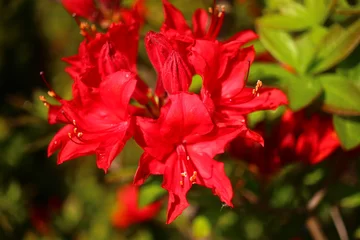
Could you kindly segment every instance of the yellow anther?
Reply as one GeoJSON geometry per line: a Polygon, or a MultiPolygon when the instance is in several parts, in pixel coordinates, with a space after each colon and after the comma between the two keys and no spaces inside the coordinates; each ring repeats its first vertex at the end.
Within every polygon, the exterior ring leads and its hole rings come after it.
{"type": "Polygon", "coordinates": [[[46,102],[46,100],[45,96],[39,96],[39,100],[43,102],[46,102]]]}
{"type": "Polygon", "coordinates": [[[50,97],[55,97],[56,95],[54,91],[49,91],[47,92],[50,97]]]}

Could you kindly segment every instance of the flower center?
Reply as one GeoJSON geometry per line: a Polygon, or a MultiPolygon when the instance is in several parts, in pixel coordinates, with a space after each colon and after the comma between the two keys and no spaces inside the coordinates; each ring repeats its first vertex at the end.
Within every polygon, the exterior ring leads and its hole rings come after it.
{"type": "Polygon", "coordinates": [[[179,165],[180,163],[181,174],[182,180],[180,180],[180,185],[183,186],[185,181],[189,181],[191,184],[195,184],[197,179],[198,173],[196,169],[191,160],[191,158],[188,154],[186,150],[185,143],[178,145],[176,149],[178,157],[179,165]]]}

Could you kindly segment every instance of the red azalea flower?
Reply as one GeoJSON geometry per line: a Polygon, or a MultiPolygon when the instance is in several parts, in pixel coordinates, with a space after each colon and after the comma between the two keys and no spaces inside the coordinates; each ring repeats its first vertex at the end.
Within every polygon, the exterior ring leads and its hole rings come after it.
{"type": "Polygon", "coordinates": [[[134,20],[143,23],[145,14],[144,0],[137,0],[131,9],[128,9],[120,7],[121,0],[62,0],[61,2],[66,10],[71,14],[90,20],[91,22],[98,23],[103,27],[106,28],[113,22],[119,22],[121,18],[125,23],[132,23],[134,20]]]}
{"type": "Polygon", "coordinates": [[[188,205],[186,195],[193,184],[199,184],[212,189],[214,194],[218,195],[223,202],[232,207],[231,199],[233,194],[231,183],[225,174],[223,163],[213,160],[215,155],[223,152],[226,144],[232,139],[239,134],[240,129],[223,128],[219,130],[213,123],[211,117],[206,108],[197,95],[188,93],[177,93],[169,96],[169,102],[163,106],[159,119],[156,120],[138,117],[137,122],[138,127],[136,135],[137,142],[144,148],[145,152],[141,158],[134,182],[141,185],[149,174],[164,174],[163,186],[169,193],[168,214],[167,223],[172,222],[188,205]]]}
{"type": "MultiPolygon", "coordinates": [[[[223,6],[217,5],[215,0],[214,3],[214,7],[209,9],[210,15],[203,9],[196,10],[193,16],[192,21],[192,29],[188,26],[186,21],[182,13],[174,6],[167,0],[163,0],[163,6],[164,8],[165,20],[160,31],[170,36],[178,34],[182,35],[186,35],[198,39],[204,39],[213,41],[217,38],[219,33],[222,26],[225,15],[225,9],[223,6]]],[[[249,31],[243,31],[236,34],[224,43],[236,41],[245,43],[253,40],[257,39],[257,35],[253,31],[247,30],[249,31]]]]}
{"type": "Polygon", "coordinates": [[[55,151],[60,149],[58,156],[58,164],[77,157],[92,154],[96,154],[97,158],[97,166],[106,172],[114,158],[119,154],[126,142],[131,136],[131,117],[128,111],[128,106],[130,98],[135,88],[136,82],[135,76],[129,72],[119,71],[110,75],[100,84],[98,93],[94,93],[88,96],[88,100],[86,104],[81,103],[81,98],[75,98],[70,101],[60,100],[62,107],[57,113],[57,120],[63,122],[68,123],[54,137],[50,143],[48,149],[48,156],[52,155],[55,151]]]}
{"type": "Polygon", "coordinates": [[[115,227],[122,228],[126,228],[131,225],[149,220],[153,218],[157,215],[160,210],[163,201],[157,201],[142,208],[139,208],[138,204],[139,192],[139,188],[136,186],[131,184],[123,187],[118,190],[117,195],[117,207],[115,212],[112,218],[112,223],[115,227]]]}
{"type": "Polygon", "coordinates": [[[230,152],[241,159],[247,160],[251,163],[256,165],[263,176],[268,177],[280,169],[284,165],[294,162],[302,162],[308,164],[316,164],[322,161],[337,149],[340,145],[339,141],[333,128],[331,118],[325,115],[313,115],[309,117],[302,111],[295,113],[287,110],[278,124],[269,134],[265,134],[264,125],[258,125],[256,131],[265,136],[265,148],[261,147],[259,144],[240,138],[235,139],[230,146],[230,152]]]}
{"type": "MultiPolygon", "coordinates": [[[[198,40],[194,48],[194,53],[190,58],[195,68],[197,73],[203,77],[203,86],[201,90],[201,96],[203,101],[209,110],[213,115],[215,121],[219,126],[238,125],[242,126],[245,125],[245,120],[244,115],[258,110],[275,109],[279,106],[287,103],[286,95],[278,89],[261,87],[263,86],[260,80],[254,88],[246,87],[247,76],[250,66],[254,59],[255,53],[253,47],[244,48],[240,48],[242,44],[238,42],[225,44],[203,40],[198,40]]],[[[249,130],[244,132],[244,137],[253,139],[253,140],[263,144],[263,140],[261,136],[249,130]]]]}
{"type": "Polygon", "coordinates": [[[31,223],[36,230],[43,235],[48,235],[51,231],[52,230],[51,225],[52,216],[59,213],[60,209],[61,211],[62,201],[57,197],[51,197],[47,203],[48,204],[32,204],[32,205],[29,210],[30,219],[31,223]]]}
{"type": "MultiPolygon", "coordinates": [[[[65,69],[75,81],[81,80],[88,87],[98,88],[99,85],[102,79],[106,78],[108,75],[120,70],[125,70],[130,71],[134,74],[137,74],[136,62],[138,49],[139,31],[139,24],[135,23],[131,24],[117,23],[119,24],[112,24],[105,34],[97,33],[93,36],[83,41],[80,45],[78,53],[79,54],[62,59],[71,65],[65,69]]],[[[137,83],[133,97],[138,101],[143,104],[147,103],[149,88],[137,75],[137,83]]]]}
{"type": "Polygon", "coordinates": [[[229,48],[228,44],[215,43],[207,41],[197,41],[196,52],[192,61],[197,68],[197,72],[203,76],[203,82],[202,97],[204,101],[211,99],[212,101],[209,106],[224,119],[219,121],[232,120],[254,111],[259,110],[274,109],[283,104],[287,104],[287,100],[286,95],[279,90],[274,88],[263,88],[259,80],[255,88],[246,87],[247,75],[250,66],[254,59],[255,53],[253,47],[243,48],[238,48],[234,52],[232,44],[229,48]]]}

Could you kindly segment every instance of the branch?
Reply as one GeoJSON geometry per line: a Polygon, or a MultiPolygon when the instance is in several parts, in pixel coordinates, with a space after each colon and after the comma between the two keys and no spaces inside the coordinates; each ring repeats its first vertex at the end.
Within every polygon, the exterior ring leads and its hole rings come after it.
{"type": "Polygon", "coordinates": [[[340,210],[338,206],[332,206],[330,210],[330,213],[333,221],[338,233],[341,240],[349,240],[348,234],[343,220],[341,215],[340,210]]]}

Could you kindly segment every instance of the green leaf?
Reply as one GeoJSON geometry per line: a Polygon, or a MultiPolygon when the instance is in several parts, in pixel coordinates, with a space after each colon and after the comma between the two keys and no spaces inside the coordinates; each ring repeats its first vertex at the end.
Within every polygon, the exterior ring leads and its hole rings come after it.
{"type": "Polygon", "coordinates": [[[343,199],[340,203],[341,207],[348,208],[355,208],[359,206],[360,206],[360,193],[356,193],[356,194],[350,196],[343,199]]]}
{"type": "Polygon", "coordinates": [[[317,54],[314,67],[311,70],[312,73],[319,73],[324,71],[334,66],[347,57],[356,47],[360,41],[360,19],[357,20],[345,30],[341,26],[337,25],[333,25],[327,35],[323,39],[317,52],[317,54]]]}
{"type": "Polygon", "coordinates": [[[254,128],[256,125],[257,124],[261,122],[265,119],[266,115],[265,111],[256,111],[254,112],[253,112],[249,114],[248,114],[247,118],[248,122],[248,126],[251,128],[254,128]]]}
{"type": "Polygon", "coordinates": [[[323,110],[340,115],[350,116],[360,115],[360,90],[353,82],[346,79],[341,76],[333,74],[334,75],[329,74],[325,75],[320,75],[315,81],[319,81],[323,87],[324,93],[323,110]]]}
{"type": "Polygon", "coordinates": [[[293,0],[265,0],[266,5],[268,9],[270,9],[274,10],[280,8],[282,6],[293,3],[295,1],[293,0]]]}
{"type": "Polygon", "coordinates": [[[310,104],[321,94],[322,90],[322,88],[318,81],[314,81],[313,79],[307,78],[303,77],[305,78],[291,80],[288,83],[287,95],[289,100],[289,105],[292,110],[297,111],[305,107],[310,104]]]}
{"type": "Polygon", "coordinates": [[[315,24],[322,25],[325,21],[332,7],[333,6],[334,6],[336,1],[334,0],[328,1],[330,0],[305,0],[305,5],[309,13],[309,15],[314,25],[315,24]]]}
{"type": "Polygon", "coordinates": [[[264,16],[259,19],[258,18],[258,23],[262,25],[263,27],[267,27],[285,30],[288,31],[298,31],[303,30],[308,28],[310,24],[309,22],[305,20],[306,18],[302,16],[297,16],[299,17],[293,16],[286,16],[274,14],[270,14],[264,16]]]}
{"type": "Polygon", "coordinates": [[[299,55],[297,71],[300,74],[304,74],[308,71],[309,67],[312,62],[314,58],[316,53],[316,49],[318,46],[323,37],[325,36],[327,32],[326,28],[322,27],[315,27],[309,31],[305,33],[296,40],[297,47],[300,54],[299,55]]]}
{"type": "Polygon", "coordinates": [[[148,184],[143,185],[140,189],[139,198],[139,208],[144,207],[158,200],[165,195],[166,195],[166,190],[165,190],[156,182],[157,183],[153,182],[148,184]]]}
{"type": "Polygon", "coordinates": [[[288,79],[293,79],[294,75],[286,70],[278,64],[266,63],[255,63],[257,62],[253,63],[250,69],[249,77],[249,81],[250,83],[254,83],[259,79],[263,81],[266,85],[282,85],[280,84],[285,83],[290,80],[288,79]]]}
{"type": "Polygon", "coordinates": [[[189,86],[189,91],[192,92],[196,93],[199,92],[202,86],[203,80],[201,76],[197,74],[192,77],[192,81],[190,87],[189,86]]]}
{"type": "Polygon", "coordinates": [[[266,15],[258,19],[258,23],[265,27],[269,27],[273,28],[286,30],[290,31],[294,31],[303,30],[311,26],[311,19],[307,10],[304,6],[296,2],[290,2],[286,3],[278,6],[279,13],[266,15]]]}
{"type": "Polygon", "coordinates": [[[289,184],[283,184],[282,186],[278,186],[275,190],[274,188],[272,199],[271,197],[270,203],[272,207],[277,208],[283,207],[290,204],[292,202],[295,191],[294,187],[289,184]]]}
{"type": "Polygon", "coordinates": [[[337,68],[336,70],[337,74],[339,74],[343,76],[348,79],[348,80],[352,82],[360,89],[360,63],[358,64],[352,68],[346,69],[348,68],[337,68]]]}
{"type": "Polygon", "coordinates": [[[210,221],[204,216],[200,216],[202,215],[198,216],[193,220],[192,229],[193,235],[195,239],[200,239],[209,238],[210,236],[212,227],[210,221]]]}
{"type": "Polygon", "coordinates": [[[258,25],[258,33],[260,37],[261,42],[265,47],[276,59],[282,63],[285,63],[295,68],[296,70],[297,64],[298,54],[298,50],[294,41],[290,35],[284,31],[280,30],[272,29],[258,25]]]}
{"type": "Polygon", "coordinates": [[[324,174],[324,169],[320,168],[319,168],[307,174],[304,178],[304,184],[307,185],[313,185],[317,183],[324,177],[325,173],[324,174]]]}
{"type": "Polygon", "coordinates": [[[359,139],[360,131],[360,117],[345,117],[334,115],[333,118],[333,123],[338,136],[343,147],[347,150],[353,149],[354,148],[360,145],[360,137],[359,139]]]}

